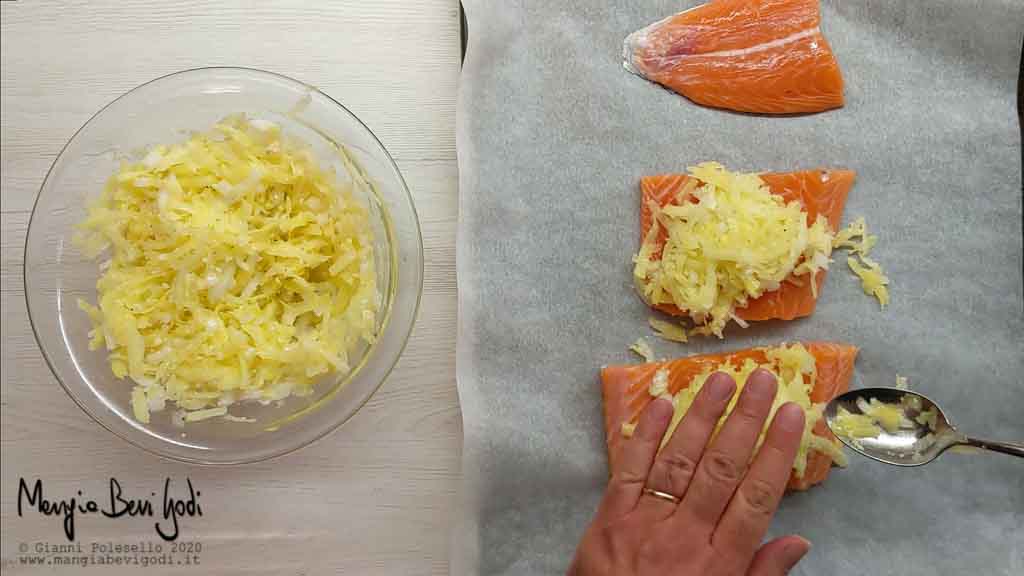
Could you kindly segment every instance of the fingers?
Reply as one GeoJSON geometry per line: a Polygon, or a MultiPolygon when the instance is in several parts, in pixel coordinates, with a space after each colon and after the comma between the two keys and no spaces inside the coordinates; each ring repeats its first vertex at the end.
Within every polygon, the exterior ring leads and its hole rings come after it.
{"type": "Polygon", "coordinates": [[[765,440],[749,470],[729,504],[712,538],[712,544],[718,550],[741,557],[750,557],[757,548],[765,533],[783,495],[804,430],[805,417],[803,409],[795,403],[788,403],[780,407],[766,435],[765,440]]]}
{"type": "Polygon", "coordinates": [[[622,516],[634,510],[641,494],[659,446],[673,415],[674,409],[671,399],[660,397],[649,403],[641,414],[633,437],[623,443],[617,462],[617,469],[610,481],[601,507],[602,513],[608,515],[612,518],[622,516]]]}
{"type": "Polygon", "coordinates": [[[745,473],[756,442],[773,402],[777,387],[775,377],[765,370],[757,369],[749,376],[736,405],[717,436],[702,457],[689,487],[674,515],[675,521],[692,529],[705,529],[710,535],[745,473]]]}
{"type": "MultiPolygon", "coordinates": [[[[685,494],[709,439],[735,391],[736,384],[728,374],[716,373],[709,377],[662,451],[656,458],[649,475],[646,486],[651,489],[681,497],[685,494]]],[[[672,514],[676,505],[669,501],[649,496],[642,496],[635,512],[651,521],[661,520],[672,514]]]]}
{"type": "Polygon", "coordinates": [[[791,535],[773,540],[762,546],[755,555],[747,573],[750,576],[785,576],[804,557],[811,547],[811,543],[799,536],[791,535]]]}

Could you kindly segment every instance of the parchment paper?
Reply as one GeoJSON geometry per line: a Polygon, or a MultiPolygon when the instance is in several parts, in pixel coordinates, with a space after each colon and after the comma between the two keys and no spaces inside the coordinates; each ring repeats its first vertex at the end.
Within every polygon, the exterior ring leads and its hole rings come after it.
{"type": "MultiPolygon", "coordinates": [[[[460,178],[458,381],[465,428],[462,523],[455,534],[453,574],[558,574],[564,571],[607,479],[598,368],[606,364],[638,361],[626,349],[638,336],[648,336],[648,310],[630,288],[630,255],[638,248],[638,180],[642,175],[681,170],[702,160],[715,160],[744,171],[848,166],[859,173],[843,221],[862,215],[881,238],[874,253],[892,278],[892,304],[882,312],[839,260],[830,273],[814,316],[806,320],[729,330],[726,340],[698,340],[686,346],[652,340],[659,356],[675,356],[801,339],[839,340],[861,345],[854,386],[891,385],[898,372],[943,405],[963,430],[984,437],[1024,440],[1024,304],[1022,300],[1021,157],[1015,94],[1024,22],[1024,3],[1018,0],[824,1],[821,22],[847,80],[845,108],[806,117],[759,117],[703,108],[625,71],[620,62],[622,38],[642,26],[696,4],[693,0],[583,1],[466,1],[470,41],[460,89],[458,143],[460,178]]],[[[801,533],[815,545],[794,574],[1024,574],[1024,461],[1000,455],[946,455],[927,467],[899,470],[852,455],[849,469],[835,471],[823,486],[785,498],[771,534],[801,533]]]]}

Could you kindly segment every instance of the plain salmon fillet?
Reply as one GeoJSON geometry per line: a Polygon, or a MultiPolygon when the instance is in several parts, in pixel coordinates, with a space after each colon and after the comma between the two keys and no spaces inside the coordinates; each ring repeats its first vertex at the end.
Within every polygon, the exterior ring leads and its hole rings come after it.
{"type": "MultiPolygon", "coordinates": [[[[668,361],[635,365],[619,365],[603,368],[601,374],[606,438],[611,473],[615,470],[615,456],[624,439],[621,430],[623,424],[635,422],[642,409],[653,399],[648,391],[655,372],[661,369],[667,369],[669,393],[675,394],[708,368],[713,369],[726,363],[737,366],[749,358],[760,364],[767,361],[763,348],[753,348],[730,353],[700,355],[668,361]]],[[[817,380],[810,396],[812,403],[826,402],[848,390],[858,349],[850,345],[824,342],[811,342],[802,344],[816,360],[817,380]]],[[[830,456],[813,450],[809,454],[804,477],[791,476],[788,486],[790,490],[805,490],[825,480],[833,463],[830,456]]],[[[830,440],[835,439],[822,419],[812,432],[830,440]]]]}
{"type": "MultiPolygon", "coordinates": [[[[800,202],[808,216],[808,224],[813,223],[819,214],[825,216],[833,232],[839,229],[847,196],[855,180],[855,172],[848,170],[809,170],[784,173],[765,173],[760,176],[772,193],[781,197],[787,202],[794,201],[800,202]]],[[[744,320],[753,321],[773,319],[790,320],[812,314],[817,301],[809,281],[805,278],[796,280],[799,284],[784,282],[778,290],[766,293],[751,302],[744,308],[737,308],[736,315],[744,320]]],[[[640,217],[642,242],[653,222],[649,200],[661,207],[673,202],[677,194],[692,177],[686,174],[666,174],[641,178],[641,206],[640,217]]],[[[662,304],[654,307],[670,315],[681,316],[685,314],[672,304],[662,304]]],[[[668,238],[663,228],[656,240],[659,246],[652,258],[660,258],[660,248],[668,238]]],[[[818,294],[825,279],[826,272],[822,269],[815,276],[818,294]]]]}
{"type": "Polygon", "coordinates": [[[843,103],[843,81],[838,64],[820,29],[819,0],[714,0],[655,23],[628,36],[624,43],[624,65],[628,70],[685,96],[698,104],[743,112],[773,114],[811,113],[841,107],[843,103]]]}

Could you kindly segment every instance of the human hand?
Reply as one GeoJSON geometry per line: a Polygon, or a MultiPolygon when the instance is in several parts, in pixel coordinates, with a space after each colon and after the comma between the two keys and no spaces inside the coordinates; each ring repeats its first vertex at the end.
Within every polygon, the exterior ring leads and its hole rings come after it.
{"type": "Polygon", "coordinates": [[[641,414],[633,437],[624,442],[598,512],[586,531],[569,570],[569,576],[680,576],[729,575],[773,576],[786,574],[808,551],[811,543],[796,535],[785,536],[760,545],[785,489],[804,428],[804,410],[790,402],[780,407],[755,458],[750,460],[776,393],[777,383],[772,373],[758,369],[750,375],[735,408],[709,447],[707,443],[737,387],[731,376],[719,372],[710,376],[660,455],[657,450],[673,416],[673,404],[667,396],[653,400],[641,414]]]}

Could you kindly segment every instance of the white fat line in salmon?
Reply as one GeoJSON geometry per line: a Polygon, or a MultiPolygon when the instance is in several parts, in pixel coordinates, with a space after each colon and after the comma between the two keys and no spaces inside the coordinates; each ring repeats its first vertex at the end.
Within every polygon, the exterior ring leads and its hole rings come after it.
{"type": "MultiPolygon", "coordinates": [[[[760,44],[747,48],[727,50],[688,55],[686,54],[680,56],[724,57],[741,56],[762,51],[767,50],[806,38],[820,34],[820,27],[816,27],[798,32],[785,37],[760,44]]],[[[815,48],[818,46],[811,46],[815,48]]]]}
{"type": "MultiPolygon", "coordinates": [[[[678,54],[660,59],[659,68],[670,66],[688,57],[720,57],[724,58],[742,56],[768,50],[820,34],[820,27],[815,27],[800,31],[785,37],[762,43],[751,47],[694,54],[678,54]]],[[[643,76],[642,72],[632,63],[632,56],[636,51],[632,47],[641,45],[646,39],[647,32],[661,24],[660,22],[635,33],[626,38],[624,42],[624,67],[632,73],[643,76]]],[[[813,43],[811,48],[818,48],[817,44],[813,43]]]]}

